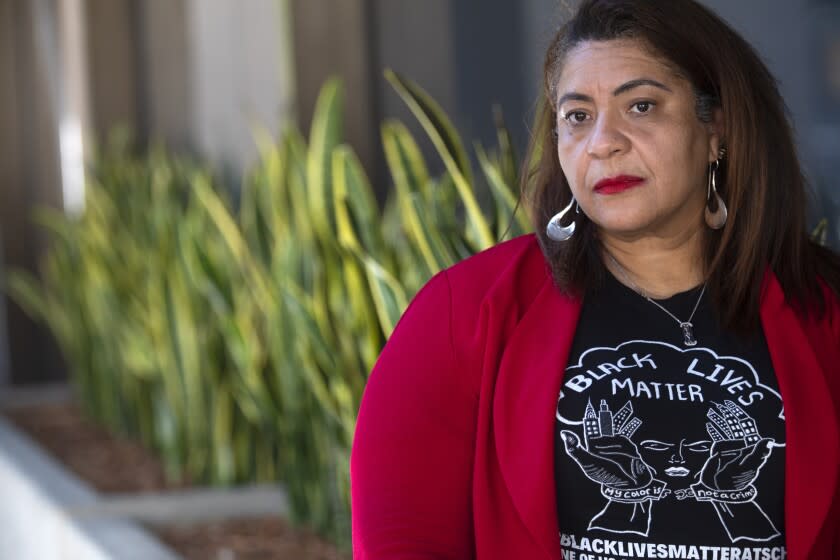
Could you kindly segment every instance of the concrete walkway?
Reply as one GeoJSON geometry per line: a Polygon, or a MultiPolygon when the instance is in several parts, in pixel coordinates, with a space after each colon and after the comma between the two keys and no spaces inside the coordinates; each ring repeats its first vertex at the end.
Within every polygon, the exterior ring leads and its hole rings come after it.
{"type": "Polygon", "coordinates": [[[114,518],[85,519],[74,514],[74,510],[95,507],[100,498],[90,487],[67,471],[4,419],[0,419],[0,494],[3,498],[0,502],[0,558],[13,558],[17,560],[110,560],[115,559],[138,560],[177,560],[178,556],[139,526],[114,518]]]}
{"type": "MultiPolygon", "coordinates": [[[[182,524],[271,515],[288,516],[289,508],[287,493],[281,485],[252,486],[227,489],[200,488],[160,493],[128,494],[99,494],[37,446],[31,439],[0,417],[0,493],[4,498],[0,503],[0,557],[24,560],[86,559],[175,560],[180,558],[139,524],[163,525],[182,524]]],[[[0,409],[68,401],[73,396],[68,385],[52,385],[33,388],[0,388],[0,409]]]]}
{"type": "Polygon", "coordinates": [[[288,516],[288,499],[284,488],[277,486],[249,486],[230,489],[203,488],[161,493],[152,493],[102,496],[94,503],[78,507],[70,510],[75,517],[87,519],[108,518],[121,518],[149,524],[184,524],[238,518],[269,516],[288,516]]]}

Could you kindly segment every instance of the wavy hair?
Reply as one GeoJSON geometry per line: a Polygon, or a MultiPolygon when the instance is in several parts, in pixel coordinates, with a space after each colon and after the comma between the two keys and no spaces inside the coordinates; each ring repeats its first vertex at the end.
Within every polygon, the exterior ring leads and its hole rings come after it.
{"type": "Polygon", "coordinates": [[[548,220],[571,200],[572,193],[556,154],[556,86],[568,53],[582,42],[628,39],[638,40],[691,84],[695,94],[697,118],[708,123],[715,108],[723,109],[723,142],[728,152],[718,172],[718,189],[729,210],[729,218],[722,231],[709,230],[703,245],[708,292],[723,326],[744,334],[760,328],[759,309],[762,279],[768,265],[776,275],[788,300],[804,311],[822,313],[826,305],[819,278],[837,295],[840,290],[840,258],[811,241],[806,229],[806,187],[786,109],[775,80],[754,49],[718,16],[694,0],[584,0],[575,15],[557,31],[547,50],[543,70],[543,100],[538,110],[521,182],[522,196],[530,210],[540,244],[560,290],[579,295],[603,282],[605,271],[595,225],[579,213],[576,234],[566,242],[551,241],[545,233],[548,220]]]}

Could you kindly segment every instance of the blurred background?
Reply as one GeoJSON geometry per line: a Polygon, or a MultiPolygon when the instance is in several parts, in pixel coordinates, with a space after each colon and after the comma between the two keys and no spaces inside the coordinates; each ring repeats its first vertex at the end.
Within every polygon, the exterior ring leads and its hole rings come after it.
{"type": "MultiPolygon", "coordinates": [[[[112,206],[131,199],[131,214],[158,215],[132,197],[151,180],[140,172],[136,183],[122,176],[107,148],[114,130],[130,130],[132,155],[178,176],[181,157],[205,171],[186,173],[186,185],[210,180],[251,248],[260,246],[260,228],[249,234],[248,207],[256,224],[268,219],[242,197],[255,180],[270,183],[272,156],[291,170],[297,144],[283,132],[298,128],[311,142],[301,168],[307,181],[312,180],[316,133],[331,135],[330,120],[312,123],[319,94],[330,76],[340,77],[343,96],[340,140],[351,146],[331,168],[348,162],[349,177],[363,169],[378,207],[387,209],[398,172],[383,146],[382,124],[398,118],[417,143],[417,154],[394,133],[392,146],[403,147],[403,159],[425,163],[410,168],[452,188],[459,180],[405,94],[383,76],[389,67],[434,98],[465,144],[466,160],[454,158],[467,179],[466,165],[482,170],[492,190],[495,177],[512,178],[505,153],[523,154],[538,94],[543,52],[550,36],[576,3],[571,0],[0,0],[0,280],[15,270],[44,275],[43,260],[67,225],[47,227],[33,223],[33,209],[56,209],[71,225],[85,217],[91,182],[106,183],[112,206]],[[500,146],[488,163],[472,148],[474,143],[500,146]],[[141,158],[155,150],[158,164],[141,158]]],[[[838,247],[840,227],[840,0],[703,0],[753,43],[778,79],[796,129],[800,153],[813,189],[812,222],[828,218],[827,241],[838,247]]],[[[67,363],[69,329],[86,330],[84,317],[51,320],[21,306],[24,296],[0,298],[0,389],[84,377],[81,350],[67,363]]],[[[245,336],[241,321],[236,328],[220,327],[216,349],[227,364],[234,410],[259,433],[261,415],[284,406],[275,383],[282,359],[254,349],[254,378],[246,376],[248,350],[230,345],[225,336],[245,336]],[[241,395],[259,386],[270,394],[263,405],[254,405],[241,395]]],[[[383,256],[377,260],[386,274],[362,257],[358,276],[370,291],[370,315],[368,350],[346,362],[364,371],[389,331],[390,318],[423,278],[415,278],[396,290],[397,272],[411,265],[397,256],[383,256]]],[[[121,355],[138,352],[124,368],[138,370],[139,386],[154,387],[162,364],[141,362],[161,349],[151,340],[142,347],[118,347],[121,355]]],[[[339,386],[348,388],[346,409],[352,417],[360,391],[359,380],[319,385],[309,378],[307,388],[318,402],[344,402],[339,386]]],[[[51,267],[52,298],[42,297],[40,314],[61,303],[56,290],[77,281],[84,259],[51,267]]],[[[216,200],[200,195],[209,222],[196,218],[196,229],[210,245],[225,222],[216,200]]],[[[461,231],[448,246],[454,258],[482,247],[481,232],[461,231]]],[[[112,420],[108,422],[165,448],[166,441],[143,421],[112,420]]],[[[357,231],[361,253],[340,233],[342,214],[328,223],[343,240],[341,251],[372,255],[365,233],[357,231]]],[[[428,274],[448,262],[422,252],[426,239],[408,236],[428,274]]],[[[226,236],[217,259],[245,266],[226,236]]],[[[338,334],[315,334],[311,345],[333,342],[355,356],[338,334]]],[[[364,210],[350,208],[350,222],[358,231],[364,210]]],[[[91,338],[85,348],[106,350],[108,340],[91,338]]],[[[248,284],[246,269],[240,269],[227,282],[248,284]]],[[[113,344],[143,339],[134,329],[113,344]]],[[[269,277],[279,268],[270,255],[264,259],[269,277]]],[[[353,418],[327,426],[344,425],[344,446],[353,418]]],[[[322,375],[336,364],[309,364],[322,375]]],[[[121,234],[116,230],[99,233],[115,242],[121,234]]],[[[128,250],[114,249],[115,258],[129,260],[128,250]]],[[[96,368],[124,367],[118,358],[96,368]]],[[[262,323],[254,318],[254,337],[262,336],[262,323]]],[[[319,324],[317,298],[312,300],[314,324],[319,324]]],[[[213,316],[239,313],[234,304],[213,316]]],[[[217,410],[214,395],[202,411],[217,410]]],[[[140,254],[138,271],[152,261],[140,254]]],[[[183,367],[182,349],[176,349],[178,367],[183,367]]],[[[194,278],[187,262],[184,277],[194,278]]],[[[296,235],[292,226],[283,235],[296,235]]]]}
{"type": "MultiPolygon", "coordinates": [[[[319,88],[331,74],[343,78],[347,92],[346,135],[366,169],[380,198],[390,187],[379,138],[379,122],[389,116],[404,117],[408,114],[381,75],[388,66],[416,81],[440,103],[464,138],[488,141],[494,134],[491,107],[502,107],[520,154],[524,149],[538,92],[542,54],[549,38],[574,1],[546,0],[312,0],[287,2],[267,0],[0,0],[0,217],[3,269],[18,265],[34,270],[45,239],[29,218],[33,207],[44,204],[76,213],[84,207],[85,156],[117,126],[129,126],[140,142],[163,141],[170,150],[200,155],[236,183],[258,154],[252,132],[259,125],[275,135],[288,120],[308,128],[319,88]]],[[[801,154],[818,202],[814,211],[837,218],[840,168],[840,3],[835,0],[704,0],[755,45],[779,81],[797,131],[801,154]]],[[[47,343],[44,334],[7,298],[0,328],[0,383],[30,383],[65,376],[54,356],[41,350],[47,343]]],[[[837,219],[833,219],[830,237],[837,242],[837,219]]]]}
{"type": "MultiPolygon", "coordinates": [[[[416,81],[440,103],[464,138],[488,141],[494,134],[491,106],[500,105],[521,154],[537,96],[543,48],[574,0],[312,0],[288,2],[269,0],[0,0],[0,227],[3,270],[19,265],[34,270],[46,240],[30,219],[32,208],[42,204],[78,213],[84,206],[85,157],[117,126],[129,126],[140,142],[163,141],[170,150],[200,155],[236,183],[258,154],[252,132],[258,125],[276,135],[288,120],[308,128],[319,87],[333,73],[343,78],[347,94],[346,133],[381,198],[390,187],[379,137],[379,123],[388,116],[406,117],[407,112],[381,76],[387,66],[416,81]]],[[[704,0],[755,45],[779,80],[797,131],[801,155],[815,191],[815,212],[836,218],[840,186],[840,2],[834,0],[704,0]]],[[[7,298],[0,314],[0,383],[32,383],[65,375],[44,334],[7,298]]],[[[837,243],[837,219],[831,221],[830,241],[837,243]]]]}

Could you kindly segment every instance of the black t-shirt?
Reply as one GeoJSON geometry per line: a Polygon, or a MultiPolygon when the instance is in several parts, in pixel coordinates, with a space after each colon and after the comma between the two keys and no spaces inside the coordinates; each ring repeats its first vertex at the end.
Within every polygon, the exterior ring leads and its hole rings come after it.
{"type": "MultiPolygon", "coordinates": [[[[678,321],[609,275],[604,287],[585,297],[557,407],[555,435],[555,473],[561,546],[566,560],[682,559],[715,560],[764,560],[784,558],[784,415],[779,389],[763,334],[747,339],[722,331],[705,295],[692,320],[697,346],[688,346],[678,321]]],[[[657,301],[682,321],[690,316],[701,292],[699,288],[657,301]]]]}

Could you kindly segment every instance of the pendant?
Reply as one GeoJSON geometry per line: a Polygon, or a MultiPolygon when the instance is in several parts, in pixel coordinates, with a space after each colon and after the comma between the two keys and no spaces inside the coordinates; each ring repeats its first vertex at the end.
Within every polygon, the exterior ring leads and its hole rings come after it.
{"type": "Polygon", "coordinates": [[[693,324],[689,322],[684,322],[679,324],[682,329],[684,337],[684,344],[687,346],[692,347],[697,345],[697,341],[694,335],[693,324]]]}

